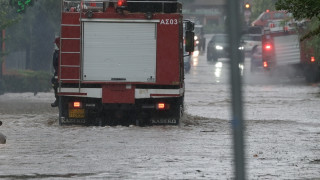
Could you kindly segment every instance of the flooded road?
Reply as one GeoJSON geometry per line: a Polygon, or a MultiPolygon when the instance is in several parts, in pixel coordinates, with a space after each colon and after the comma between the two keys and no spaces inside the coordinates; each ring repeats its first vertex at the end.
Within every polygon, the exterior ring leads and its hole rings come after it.
{"type": "MultiPolygon", "coordinates": [[[[233,178],[232,131],[230,124],[230,93],[228,60],[220,58],[218,63],[208,63],[205,54],[193,59],[190,73],[185,75],[186,87],[185,102],[186,110],[180,126],[126,127],[121,126],[113,127],[102,127],[58,126],[58,110],[49,106],[54,98],[53,93],[39,93],[35,96],[31,93],[14,94],[8,93],[0,96],[0,120],[4,124],[0,127],[0,131],[7,136],[7,143],[0,146],[0,179],[229,179],[233,178]]],[[[250,60],[246,59],[243,72],[244,82],[244,102],[246,133],[246,154],[248,179],[311,179],[320,177],[320,125],[319,118],[320,90],[317,84],[305,84],[302,78],[287,79],[286,77],[271,79],[261,72],[249,73],[250,60]]]]}

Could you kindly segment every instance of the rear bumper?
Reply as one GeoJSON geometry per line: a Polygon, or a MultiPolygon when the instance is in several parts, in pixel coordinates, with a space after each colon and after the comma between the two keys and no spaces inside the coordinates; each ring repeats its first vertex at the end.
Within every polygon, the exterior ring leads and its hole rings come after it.
{"type": "MultiPolygon", "coordinates": [[[[149,89],[135,88],[132,94],[135,100],[136,99],[157,98],[167,98],[178,97],[183,96],[184,92],[184,88],[176,89],[149,89]]],[[[80,88],[80,92],[78,88],[58,88],[58,95],[61,96],[85,97],[92,98],[103,98],[103,88],[80,88]]]]}

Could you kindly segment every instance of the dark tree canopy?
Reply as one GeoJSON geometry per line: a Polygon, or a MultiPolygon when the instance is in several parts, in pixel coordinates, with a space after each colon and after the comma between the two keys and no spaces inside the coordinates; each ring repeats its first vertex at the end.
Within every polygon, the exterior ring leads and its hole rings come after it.
{"type": "MultiPolygon", "coordinates": [[[[316,19],[316,21],[320,21],[320,0],[278,0],[276,4],[276,9],[279,10],[285,10],[293,14],[294,19],[307,19],[312,20],[316,19]]],[[[314,28],[301,39],[302,40],[318,35],[320,35],[320,26],[319,26],[315,28],[314,28]]]]}
{"type": "Polygon", "coordinates": [[[298,19],[305,19],[303,18],[311,19],[315,17],[320,18],[320,1],[318,0],[278,0],[276,4],[276,9],[279,10],[286,10],[291,13],[292,13],[295,18],[298,19]]]}

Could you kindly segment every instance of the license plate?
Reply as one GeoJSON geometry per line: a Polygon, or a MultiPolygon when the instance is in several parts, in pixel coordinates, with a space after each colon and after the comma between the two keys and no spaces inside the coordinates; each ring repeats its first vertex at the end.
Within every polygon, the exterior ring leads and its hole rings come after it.
{"type": "Polygon", "coordinates": [[[81,118],[85,118],[85,110],[83,109],[69,109],[69,118],[75,118],[80,119],[81,118]]]}
{"type": "Polygon", "coordinates": [[[176,119],[152,119],[152,123],[155,124],[176,124],[177,123],[176,119]]]}

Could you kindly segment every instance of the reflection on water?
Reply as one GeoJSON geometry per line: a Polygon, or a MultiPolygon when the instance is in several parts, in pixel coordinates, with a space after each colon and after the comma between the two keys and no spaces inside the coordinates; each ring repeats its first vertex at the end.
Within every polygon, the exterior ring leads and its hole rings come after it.
{"type": "Polygon", "coordinates": [[[243,76],[244,70],[244,64],[240,63],[239,62],[240,75],[243,76]]]}
{"type": "Polygon", "coordinates": [[[199,62],[198,58],[195,58],[195,56],[192,60],[192,65],[193,67],[198,66],[199,62]]]}
{"type": "Polygon", "coordinates": [[[198,57],[200,53],[198,52],[200,51],[196,50],[193,52],[193,57],[198,57]]]}
{"type": "Polygon", "coordinates": [[[216,80],[216,82],[220,82],[220,81],[222,70],[223,65],[222,62],[217,62],[214,67],[214,73],[216,80]]]}

